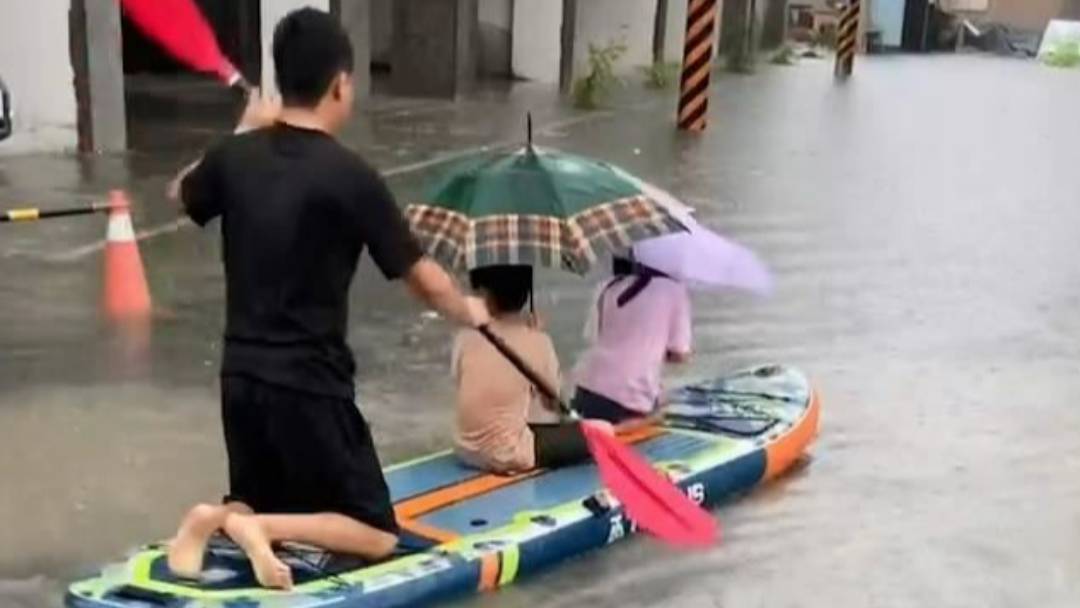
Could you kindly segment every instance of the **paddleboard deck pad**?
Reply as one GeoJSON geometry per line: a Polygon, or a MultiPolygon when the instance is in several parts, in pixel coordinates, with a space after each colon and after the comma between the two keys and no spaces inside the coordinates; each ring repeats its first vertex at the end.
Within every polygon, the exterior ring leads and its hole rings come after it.
{"type": "MultiPolygon", "coordinates": [[[[618,502],[604,492],[593,463],[508,477],[491,475],[464,466],[448,451],[388,467],[386,475],[403,535],[397,555],[376,565],[298,545],[282,545],[278,554],[292,569],[296,585],[289,593],[260,588],[243,553],[225,538],[215,538],[208,550],[201,581],[180,580],[169,573],[162,543],[143,547],[122,562],[105,567],[97,575],[71,584],[65,599],[68,608],[384,608],[429,604],[456,596],[495,589],[566,559],[612,543],[636,532],[618,502]]],[[[770,479],[788,469],[802,455],[817,433],[820,405],[809,380],[796,369],[767,365],[672,391],[665,424],[623,437],[696,501],[710,506],[770,479]]]]}

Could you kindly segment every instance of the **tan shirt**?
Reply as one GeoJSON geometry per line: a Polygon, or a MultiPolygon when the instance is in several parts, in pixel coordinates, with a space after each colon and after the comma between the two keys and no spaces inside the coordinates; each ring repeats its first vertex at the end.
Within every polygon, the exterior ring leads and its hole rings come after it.
{"type": "MultiPolygon", "coordinates": [[[[531,469],[535,466],[533,433],[527,427],[528,422],[551,422],[558,418],[543,407],[542,397],[518,371],[476,330],[464,330],[457,335],[453,349],[452,372],[457,385],[457,427],[455,435],[455,451],[467,464],[501,473],[515,473],[531,469]]],[[[553,345],[548,335],[527,325],[522,319],[495,320],[492,324],[493,331],[501,337],[553,386],[559,386],[559,364],[553,345]]]]}

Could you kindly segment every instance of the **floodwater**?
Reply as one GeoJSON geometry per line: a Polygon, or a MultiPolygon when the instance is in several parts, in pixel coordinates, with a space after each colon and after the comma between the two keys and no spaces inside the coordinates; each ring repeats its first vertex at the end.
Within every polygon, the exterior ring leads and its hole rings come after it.
{"type": "MultiPolygon", "coordinates": [[[[1013,60],[961,56],[877,58],[861,61],[851,82],[836,86],[824,61],[721,79],[714,92],[711,128],[703,137],[678,136],[671,128],[670,95],[636,93],[616,110],[585,115],[556,107],[550,94],[528,87],[482,94],[460,104],[382,101],[347,138],[393,176],[391,184],[403,199],[414,199],[439,168],[425,160],[519,137],[522,111],[536,110],[540,143],[607,158],[675,192],[697,207],[702,220],[759,251],[777,273],[778,290],[768,301],[731,293],[696,297],[696,360],[671,380],[695,379],[755,362],[776,361],[801,366],[816,380],[824,398],[823,429],[810,461],[780,481],[718,509],[725,540],[709,553],[679,554],[637,538],[461,606],[815,606],[1072,607],[1080,605],[1080,407],[1080,204],[1077,109],[1080,74],[1013,60]]],[[[100,218],[0,227],[0,582],[0,607],[53,606],[67,580],[143,541],[167,536],[187,504],[220,496],[225,476],[214,379],[223,309],[217,235],[171,224],[176,215],[159,194],[168,172],[197,147],[193,142],[172,150],[168,134],[151,131],[142,153],[79,161],[58,157],[0,158],[0,198],[5,205],[30,200],[50,205],[89,200],[113,186],[128,187],[137,200],[137,227],[153,232],[141,245],[157,307],[149,356],[132,363],[114,332],[98,322],[100,218]]],[[[397,285],[385,285],[366,263],[355,289],[350,339],[360,360],[359,394],[386,460],[396,460],[445,445],[451,418],[447,326],[423,318],[397,285]]],[[[588,282],[549,272],[539,300],[565,362],[578,353],[588,282]]]]}

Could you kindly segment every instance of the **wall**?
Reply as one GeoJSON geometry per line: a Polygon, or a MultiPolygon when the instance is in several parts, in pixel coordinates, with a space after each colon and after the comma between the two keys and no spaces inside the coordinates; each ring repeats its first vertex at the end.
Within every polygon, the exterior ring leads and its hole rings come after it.
{"type": "Polygon", "coordinates": [[[987,19],[993,22],[1002,23],[1014,28],[1041,32],[1046,26],[1050,20],[1058,17],[1064,12],[1065,4],[1064,0],[990,0],[990,9],[987,15],[987,19]]]}
{"type": "Polygon", "coordinates": [[[559,82],[559,66],[561,51],[562,0],[514,0],[511,44],[512,48],[511,55],[512,73],[516,77],[539,82],[555,84],[559,82]]]}
{"type": "Polygon", "coordinates": [[[507,76],[511,74],[511,39],[513,7],[513,0],[479,0],[478,13],[479,24],[478,37],[478,57],[480,75],[507,76]]]}
{"type": "Polygon", "coordinates": [[[262,45],[262,83],[265,91],[277,90],[274,84],[274,72],[272,52],[273,31],[280,19],[293,10],[306,6],[310,6],[325,11],[329,11],[329,0],[261,0],[260,24],[262,45]]]}
{"type": "Polygon", "coordinates": [[[1021,30],[1042,31],[1050,20],[1066,16],[1075,10],[1076,0],[941,0],[941,7],[946,10],[966,11],[978,21],[1000,23],[1021,30]]]}
{"type": "Polygon", "coordinates": [[[901,47],[905,10],[905,0],[874,0],[870,6],[870,23],[873,28],[881,32],[883,44],[888,47],[901,47]]]}
{"type": "Polygon", "coordinates": [[[20,2],[17,9],[5,3],[8,15],[0,19],[0,73],[11,92],[14,105],[14,131],[10,139],[0,142],[0,153],[74,149],[77,143],[76,122],[77,113],[69,46],[68,15],[70,0],[35,0],[31,2],[20,2]],[[6,18],[16,12],[18,18],[6,18]]]}

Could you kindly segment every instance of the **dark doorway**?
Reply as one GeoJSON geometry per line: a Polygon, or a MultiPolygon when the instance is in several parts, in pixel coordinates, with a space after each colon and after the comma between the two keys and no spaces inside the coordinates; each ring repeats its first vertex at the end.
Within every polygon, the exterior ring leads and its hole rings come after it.
{"type": "MultiPolygon", "coordinates": [[[[229,127],[235,119],[241,102],[235,93],[222,86],[210,76],[194,74],[178,63],[125,17],[121,19],[129,147],[143,150],[164,147],[200,147],[215,132],[229,127]]],[[[195,0],[212,27],[223,51],[250,82],[259,82],[261,67],[260,0],[195,0]]]]}
{"type": "Polygon", "coordinates": [[[928,51],[930,16],[931,6],[928,0],[907,0],[906,2],[901,46],[903,50],[911,52],[924,52],[928,51]]]}
{"type": "MultiPolygon", "coordinates": [[[[261,65],[260,32],[260,0],[195,0],[212,28],[223,51],[244,74],[250,80],[259,73],[261,65]]],[[[163,74],[178,73],[185,70],[148,38],[124,16],[122,22],[124,74],[148,73],[163,74]]]]}

